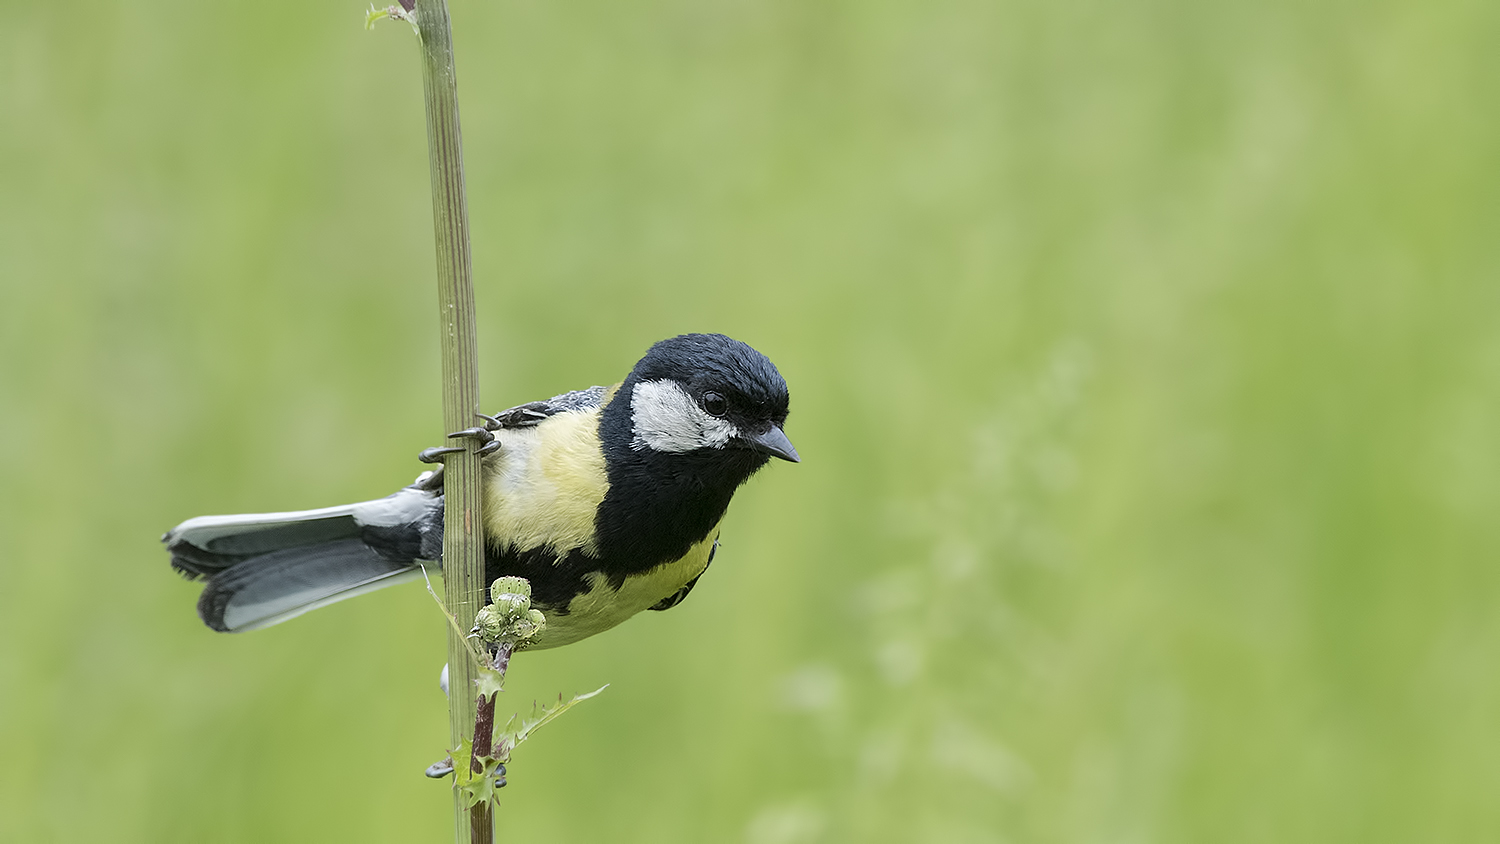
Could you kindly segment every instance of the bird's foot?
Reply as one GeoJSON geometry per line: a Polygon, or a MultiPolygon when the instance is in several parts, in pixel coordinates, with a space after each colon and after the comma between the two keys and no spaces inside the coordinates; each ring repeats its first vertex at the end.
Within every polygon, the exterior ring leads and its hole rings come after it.
{"type": "Polygon", "coordinates": [[[501,444],[488,427],[477,426],[448,434],[448,439],[467,439],[479,445],[475,452],[482,457],[499,450],[501,444]]]}
{"type": "MultiPolygon", "coordinates": [[[[479,445],[474,452],[482,458],[501,449],[501,444],[491,431],[500,429],[500,423],[493,417],[475,414],[485,420],[485,425],[469,428],[448,434],[448,439],[468,439],[479,445]]],[[[466,451],[463,446],[451,446],[447,447],[433,447],[422,450],[418,455],[418,461],[425,463],[442,463],[447,455],[466,451]]]]}

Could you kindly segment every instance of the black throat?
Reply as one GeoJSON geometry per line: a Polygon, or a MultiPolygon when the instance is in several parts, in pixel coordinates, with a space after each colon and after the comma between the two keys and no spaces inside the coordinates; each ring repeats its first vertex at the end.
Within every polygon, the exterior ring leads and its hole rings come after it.
{"type": "Polygon", "coordinates": [[[602,410],[599,433],[610,487],[596,514],[597,548],[611,575],[641,572],[683,556],[691,546],[706,539],[711,529],[721,520],[737,487],[768,462],[766,454],[732,446],[674,453],[632,447],[633,433],[631,399],[638,377],[632,373],[602,410]]]}

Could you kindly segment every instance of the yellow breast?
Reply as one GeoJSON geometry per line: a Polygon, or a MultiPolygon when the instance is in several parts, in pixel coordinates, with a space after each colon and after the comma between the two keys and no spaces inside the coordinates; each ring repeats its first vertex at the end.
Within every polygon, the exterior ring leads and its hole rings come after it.
{"type": "Polygon", "coordinates": [[[594,553],[594,515],[608,488],[603,455],[597,436],[599,411],[560,413],[531,428],[498,431],[502,449],[486,461],[485,530],[489,541],[523,551],[545,546],[560,556],[575,548],[594,553]]]}

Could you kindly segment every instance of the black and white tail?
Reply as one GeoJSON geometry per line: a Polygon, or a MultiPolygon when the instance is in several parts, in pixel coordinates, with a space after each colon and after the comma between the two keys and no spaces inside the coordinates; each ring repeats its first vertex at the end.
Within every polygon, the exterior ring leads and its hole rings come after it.
{"type": "Polygon", "coordinates": [[[418,561],[440,559],[443,499],[441,493],[409,487],[383,499],[323,509],[280,513],[197,517],[184,522],[163,536],[174,569],[190,579],[208,581],[198,604],[199,615],[210,628],[223,632],[242,632],[272,625],[325,605],[420,576],[418,561]]]}

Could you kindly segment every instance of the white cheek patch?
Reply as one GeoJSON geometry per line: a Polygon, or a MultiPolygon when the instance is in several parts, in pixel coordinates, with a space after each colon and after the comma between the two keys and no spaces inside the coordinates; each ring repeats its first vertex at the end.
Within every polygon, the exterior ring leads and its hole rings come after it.
{"type": "Polygon", "coordinates": [[[632,398],[633,448],[677,453],[712,447],[721,448],[740,432],[733,424],[707,414],[677,382],[666,380],[640,382],[633,389],[632,398]]]}

